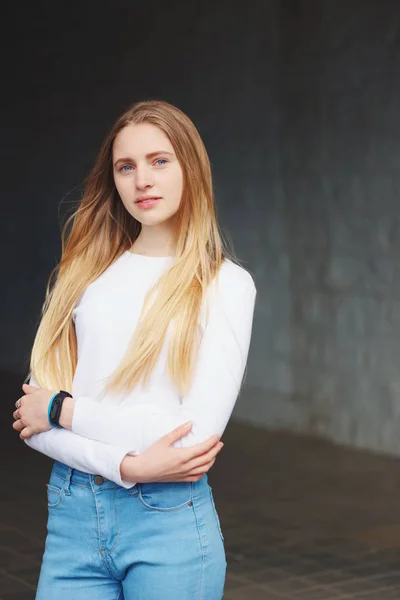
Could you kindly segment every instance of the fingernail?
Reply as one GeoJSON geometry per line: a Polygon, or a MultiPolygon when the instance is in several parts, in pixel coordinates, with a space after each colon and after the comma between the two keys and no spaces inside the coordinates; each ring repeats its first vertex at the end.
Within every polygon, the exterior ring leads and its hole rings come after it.
{"type": "Polygon", "coordinates": [[[186,428],[191,428],[189,427],[193,424],[189,421],[185,423],[184,426],[186,428]]]}

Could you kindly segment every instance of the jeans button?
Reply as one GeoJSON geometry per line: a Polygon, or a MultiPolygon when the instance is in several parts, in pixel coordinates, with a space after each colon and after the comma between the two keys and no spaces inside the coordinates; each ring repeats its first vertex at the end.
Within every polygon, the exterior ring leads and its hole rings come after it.
{"type": "Polygon", "coordinates": [[[104,478],[100,475],[96,475],[94,478],[94,482],[98,485],[100,485],[104,482],[104,478]]]}

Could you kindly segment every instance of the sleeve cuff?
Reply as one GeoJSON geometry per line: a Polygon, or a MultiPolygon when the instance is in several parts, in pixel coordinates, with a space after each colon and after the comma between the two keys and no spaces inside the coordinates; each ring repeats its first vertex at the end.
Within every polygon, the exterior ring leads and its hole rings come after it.
{"type": "Polygon", "coordinates": [[[128,481],[122,479],[121,474],[120,467],[122,462],[126,455],[130,455],[135,456],[136,452],[130,449],[114,448],[114,452],[112,456],[112,461],[109,466],[108,472],[109,473],[105,472],[105,477],[113,481],[118,485],[126,489],[130,489],[136,485],[136,482],[128,481]]]}

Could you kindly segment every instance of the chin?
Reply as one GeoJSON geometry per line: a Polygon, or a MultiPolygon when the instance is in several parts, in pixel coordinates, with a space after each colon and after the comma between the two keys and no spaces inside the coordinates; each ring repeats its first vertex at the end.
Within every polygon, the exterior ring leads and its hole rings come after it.
{"type": "Polygon", "coordinates": [[[158,215],[154,214],[147,214],[143,215],[143,214],[138,215],[136,214],[131,215],[139,222],[143,225],[158,225],[168,220],[168,217],[158,215]]]}

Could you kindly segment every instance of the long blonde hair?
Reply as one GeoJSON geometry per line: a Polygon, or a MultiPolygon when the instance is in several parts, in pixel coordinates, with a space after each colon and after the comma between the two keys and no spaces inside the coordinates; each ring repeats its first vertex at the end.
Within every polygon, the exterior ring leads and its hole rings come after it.
{"type": "Polygon", "coordinates": [[[171,142],[183,172],[183,193],[177,216],[177,237],[176,254],[172,265],[160,278],[147,295],[140,319],[125,355],[105,386],[104,392],[118,392],[131,389],[140,382],[146,385],[162,348],[169,325],[173,320],[173,328],[168,351],[168,375],[180,394],[184,395],[189,389],[198,349],[197,326],[204,293],[217,274],[225,258],[236,259],[224,246],[217,222],[214,204],[210,163],[202,140],[192,121],[179,109],[163,101],[136,102],[118,119],[105,139],[93,168],[87,177],[84,193],[77,209],[67,220],[62,230],[62,255],[60,261],[50,274],[40,320],[30,356],[30,371],[40,387],[53,390],[62,389],[71,391],[73,377],[77,363],[77,342],[72,312],[85,288],[95,280],[134,243],[141,230],[141,224],[128,213],[119,197],[113,180],[112,150],[115,137],[128,123],[151,123],[164,132],[171,142]],[[149,310],[145,310],[151,296],[153,301],[149,310]],[[68,237],[66,232],[72,223],[68,237]]]}

